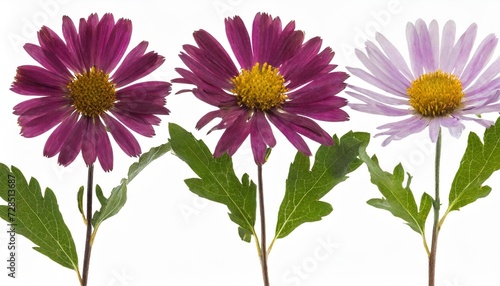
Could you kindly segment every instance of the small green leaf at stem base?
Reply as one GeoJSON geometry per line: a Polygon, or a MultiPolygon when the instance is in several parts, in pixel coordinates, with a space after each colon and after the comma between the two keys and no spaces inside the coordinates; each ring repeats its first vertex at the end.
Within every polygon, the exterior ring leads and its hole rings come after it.
{"type": "Polygon", "coordinates": [[[83,209],[83,204],[84,188],[85,187],[81,186],[78,191],[77,194],[77,202],[79,211],[82,216],[83,219],[86,224],[87,222],[86,216],[83,209]]]}

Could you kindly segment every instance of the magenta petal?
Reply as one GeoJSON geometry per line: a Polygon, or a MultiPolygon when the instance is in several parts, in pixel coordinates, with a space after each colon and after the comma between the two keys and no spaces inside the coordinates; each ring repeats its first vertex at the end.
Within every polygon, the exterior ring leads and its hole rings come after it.
{"type": "Polygon", "coordinates": [[[112,77],[113,82],[116,84],[116,87],[121,87],[131,83],[149,74],[155,70],[164,63],[164,58],[153,52],[149,52],[137,58],[131,58],[129,61],[125,60],[116,71],[112,77]]]}
{"type": "Polygon", "coordinates": [[[68,82],[73,78],[71,74],[63,63],[59,60],[55,54],[48,52],[44,50],[40,47],[33,44],[28,43],[24,45],[25,51],[34,59],[49,71],[63,78],[68,82]]]}
{"type": "Polygon", "coordinates": [[[265,116],[265,114],[259,111],[255,111],[252,118],[252,132],[256,132],[262,139],[264,143],[268,145],[270,147],[274,147],[276,144],[276,140],[274,136],[270,125],[265,116]]]}
{"type": "Polygon", "coordinates": [[[327,133],[314,121],[310,119],[294,114],[285,113],[277,112],[272,112],[273,116],[279,118],[285,122],[287,122],[287,126],[288,128],[324,145],[332,145],[333,141],[332,137],[327,133]]]}
{"type": "Polygon", "coordinates": [[[102,52],[101,66],[100,68],[107,73],[110,73],[116,66],[119,62],[123,56],[127,48],[131,38],[132,30],[132,24],[130,20],[126,19],[119,19],[113,29],[106,44],[106,48],[102,52]]]}
{"type": "Polygon", "coordinates": [[[11,90],[17,93],[25,95],[47,95],[64,96],[66,91],[67,80],[43,68],[36,66],[20,66],[17,70],[15,81],[12,86],[11,90]]]}
{"type": "Polygon", "coordinates": [[[251,144],[254,157],[256,163],[261,164],[265,163],[265,158],[267,147],[275,147],[276,141],[271,128],[265,116],[262,112],[255,112],[251,120],[251,132],[250,130],[251,138],[251,144]]]}
{"type": "Polygon", "coordinates": [[[96,31],[95,31],[99,21],[97,14],[91,14],[86,21],[84,18],[80,19],[79,27],[79,31],[80,45],[81,46],[85,69],[89,69],[96,64],[95,62],[97,46],[95,43],[96,31]]]}
{"type": "Polygon", "coordinates": [[[113,170],[113,155],[111,143],[106,130],[100,119],[101,118],[96,118],[94,125],[97,143],[98,148],[97,149],[97,156],[102,167],[105,172],[113,170]]]}
{"type": "Polygon", "coordinates": [[[252,42],[254,58],[254,62],[265,63],[265,62],[269,63],[272,59],[270,57],[272,50],[275,46],[276,41],[280,34],[282,29],[281,20],[277,17],[273,19],[271,16],[265,13],[258,13],[255,17],[253,22],[252,35],[252,42]]]}
{"type": "Polygon", "coordinates": [[[205,90],[213,91],[221,89],[226,89],[228,90],[232,88],[232,84],[230,79],[236,76],[237,72],[236,67],[233,74],[227,73],[227,70],[220,67],[218,62],[216,61],[207,60],[206,53],[202,53],[200,49],[186,45],[184,48],[188,54],[182,53],[179,56],[186,66],[190,69],[192,74],[196,75],[192,83],[197,85],[205,90]]]}
{"type": "Polygon", "coordinates": [[[135,138],[129,130],[125,128],[122,124],[112,117],[104,113],[101,116],[107,128],[117,143],[124,152],[128,155],[133,157],[137,156],[141,153],[141,149],[139,144],[135,138]]]}
{"type": "Polygon", "coordinates": [[[76,67],[69,67],[75,72],[81,73],[85,72],[85,62],[83,58],[82,47],[81,47],[79,35],[73,22],[68,16],[63,16],[63,22],[62,29],[63,35],[67,45],[68,50],[74,60],[76,67]]]}
{"type": "Polygon", "coordinates": [[[121,89],[116,92],[116,96],[118,100],[125,99],[125,98],[133,100],[135,99],[143,101],[147,101],[159,99],[163,100],[170,92],[171,88],[171,84],[167,82],[155,81],[151,81],[147,82],[143,82],[131,85],[121,89]]]}
{"type": "Polygon", "coordinates": [[[64,119],[70,115],[73,109],[67,108],[63,108],[65,109],[48,110],[46,114],[39,115],[35,116],[21,116],[18,118],[18,122],[21,127],[21,134],[25,137],[30,138],[38,136],[46,132],[51,129],[58,124],[64,119]]]}
{"type": "Polygon", "coordinates": [[[197,44],[205,57],[204,62],[209,62],[216,66],[217,66],[217,70],[220,70],[220,73],[226,75],[233,75],[235,76],[239,73],[231,58],[222,46],[212,35],[207,32],[203,30],[199,30],[192,34],[197,44]]]}
{"type": "Polygon", "coordinates": [[[312,154],[306,143],[302,137],[294,130],[289,126],[289,122],[285,121],[279,116],[276,117],[274,113],[269,113],[268,116],[269,119],[282,133],[292,144],[298,150],[307,156],[311,156],[312,154]]]}
{"type": "Polygon", "coordinates": [[[216,118],[223,116],[221,110],[216,110],[214,111],[209,112],[203,116],[202,117],[197,123],[195,128],[198,129],[200,129],[207,125],[210,122],[216,118]]]}
{"type": "Polygon", "coordinates": [[[44,156],[51,157],[59,153],[63,145],[77,121],[79,115],[76,111],[69,116],[65,119],[62,122],[51,134],[46,142],[43,152],[44,156]]]}
{"type": "Polygon", "coordinates": [[[94,119],[85,120],[84,129],[83,127],[82,143],[81,148],[82,156],[86,165],[88,166],[92,165],[96,161],[97,155],[97,147],[98,149],[97,141],[97,137],[95,125],[92,121],[94,119]]]}
{"type": "Polygon", "coordinates": [[[53,31],[49,28],[44,26],[38,33],[38,37],[40,44],[41,48],[48,53],[56,56],[64,64],[71,69],[74,69],[76,66],[74,59],[71,55],[66,45],[62,39],[53,31]]]}
{"type": "Polygon", "coordinates": [[[65,140],[61,147],[58,159],[59,164],[64,165],[62,166],[67,166],[74,161],[77,156],[80,152],[82,144],[83,133],[85,129],[85,126],[90,119],[86,117],[81,117],[76,123],[71,130],[65,140]]]}
{"type": "Polygon", "coordinates": [[[103,70],[106,50],[108,49],[108,40],[112,31],[115,26],[114,16],[110,13],[106,13],[100,20],[96,27],[93,41],[96,46],[95,51],[94,49],[95,54],[94,56],[95,60],[94,65],[101,70],[103,70]]]}
{"type": "MultiPolygon", "coordinates": [[[[303,73],[302,68],[308,64],[318,53],[321,47],[322,41],[318,36],[307,41],[297,52],[290,60],[284,63],[280,69],[280,71],[286,79],[290,81],[294,80],[298,80],[303,82],[300,77],[303,73]]],[[[299,84],[294,83],[293,86],[298,86],[299,84]]]]}
{"type": "Polygon", "coordinates": [[[153,102],[149,102],[128,100],[123,100],[114,104],[113,109],[120,110],[123,112],[137,113],[142,114],[158,114],[167,115],[169,114],[169,110],[163,106],[164,102],[162,104],[158,104],[153,102]]]}
{"type": "Polygon", "coordinates": [[[231,47],[241,67],[241,68],[249,70],[253,67],[253,56],[252,52],[251,47],[250,37],[246,28],[242,20],[239,16],[235,16],[233,19],[229,18],[225,20],[226,32],[227,37],[229,41],[231,47]]]}
{"type": "Polygon", "coordinates": [[[19,115],[32,117],[31,116],[49,115],[54,110],[67,108],[71,109],[71,102],[68,98],[54,97],[41,97],[24,101],[14,106],[14,114],[19,115]]]}
{"type": "MultiPolygon", "coordinates": [[[[311,118],[324,121],[336,122],[349,120],[349,115],[338,107],[335,98],[331,101],[326,100],[321,104],[302,105],[296,106],[284,106],[283,108],[286,112],[294,114],[299,114],[304,115],[311,118]]],[[[346,105],[347,102],[344,99],[344,103],[342,106],[346,105]]]]}
{"type": "Polygon", "coordinates": [[[276,41],[275,47],[273,47],[270,55],[268,64],[275,66],[279,66],[293,57],[301,47],[305,37],[303,31],[295,31],[295,22],[291,20],[285,27],[276,41]]]}
{"type": "Polygon", "coordinates": [[[237,150],[248,136],[250,132],[250,125],[247,119],[248,119],[247,114],[241,114],[226,130],[221,137],[214,151],[214,157],[219,157],[227,152],[229,156],[232,156],[237,150]]]}
{"type": "Polygon", "coordinates": [[[141,117],[141,114],[131,114],[127,112],[124,112],[120,110],[110,110],[113,115],[120,121],[129,128],[137,133],[147,137],[151,137],[155,135],[155,131],[149,122],[141,117]]]}

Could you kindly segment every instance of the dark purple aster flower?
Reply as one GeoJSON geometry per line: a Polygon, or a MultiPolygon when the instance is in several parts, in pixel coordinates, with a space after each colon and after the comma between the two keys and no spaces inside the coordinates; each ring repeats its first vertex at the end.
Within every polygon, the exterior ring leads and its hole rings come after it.
{"type": "Polygon", "coordinates": [[[228,18],[225,22],[227,38],[241,69],[238,69],[224,48],[214,37],[204,30],[194,31],[194,38],[198,46],[184,45],[184,52],[179,56],[189,69],[176,68],[182,78],[173,81],[179,83],[194,84],[195,88],[180,92],[190,91],[199,99],[218,108],[201,117],[196,127],[201,128],[217,117],[222,120],[210,130],[225,129],[215,149],[214,157],[227,153],[232,156],[249,135],[255,162],[262,165],[265,161],[266,147],[275,147],[276,141],[269,122],[273,123],[299,151],[310,156],[311,152],[301,135],[325,145],[333,144],[332,137],[319,126],[313,119],[333,122],[348,120],[348,114],[339,108],[347,104],[346,100],[335,95],[345,88],[348,75],[343,72],[332,72],[337,66],[330,63],[335,53],[328,47],[320,51],[322,40],[317,36],[304,43],[304,32],[296,30],[293,21],[282,27],[281,20],[259,12],[254,19],[251,37],[240,17],[228,18]]]}
{"type": "Polygon", "coordinates": [[[39,45],[27,44],[23,48],[43,67],[27,65],[19,66],[11,90],[19,94],[38,97],[22,102],[14,107],[14,114],[19,115],[18,121],[21,127],[21,134],[26,137],[35,137],[57,126],[47,140],[44,150],[44,156],[51,157],[59,153],[58,162],[66,167],[81,153],[86,164],[91,166],[98,158],[103,170],[110,171],[113,167],[113,152],[107,132],[109,131],[116,142],[128,156],[137,156],[142,152],[138,142],[126,127],[144,136],[151,137],[155,134],[152,125],[159,125],[160,119],[155,115],[165,115],[170,112],[164,106],[171,88],[168,82],[152,81],[130,84],[154,71],[164,62],[164,58],[153,52],[145,53],[148,43],[144,41],[139,44],[123,58],[131,37],[132,23],[127,19],[119,19],[116,24],[112,14],[106,14],[100,19],[95,13],[85,19],[80,19],[78,30],[68,16],[63,17],[62,29],[64,41],[51,29],[44,26],[38,33],[39,45]]]}

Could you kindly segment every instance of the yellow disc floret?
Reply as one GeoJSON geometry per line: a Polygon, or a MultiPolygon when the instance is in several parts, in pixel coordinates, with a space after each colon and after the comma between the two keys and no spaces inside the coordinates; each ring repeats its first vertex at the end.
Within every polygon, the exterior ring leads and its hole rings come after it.
{"type": "Polygon", "coordinates": [[[265,63],[261,67],[260,63],[256,63],[251,70],[242,69],[241,73],[232,80],[234,86],[231,92],[234,93],[240,105],[245,106],[252,109],[256,109],[264,111],[280,106],[287,98],[285,93],[288,91],[285,85],[285,80],[282,75],[279,74],[279,69],[265,63]]]}
{"type": "Polygon", "coordinates": [[[112,107],[116,100],[115,86],[109,79],[109,75],[101,70],[97,70],[93,66],[89,71],[81,74],[76,74],[75,77],[67,86],[69,90],[69,97],[72,99],[75,109],[84,115],[90,117],[98,116],[112,107]]]}
{"type": "Polygon", "coordinates": [[[407,89],[407,93],[409,97],[409,102],[416,112],[425,117],[434,117],[445,116],[450,114],[460,107],[464,94],[461,82],[457,76],[437,70],[437,71],[424,74],[412,82],[410,86],[407,89]]]}

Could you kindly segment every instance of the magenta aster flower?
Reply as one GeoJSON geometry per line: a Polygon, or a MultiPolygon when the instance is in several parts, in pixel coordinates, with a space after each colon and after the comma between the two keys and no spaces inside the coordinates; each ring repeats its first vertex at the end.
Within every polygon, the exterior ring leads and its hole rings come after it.
{"type": "Polygon", "coordinates": [[[346,92],[364,103],[349,103],[353,109],[369,113],[407,118],[377,127],[386,130],[376,135],[388,135],[383,145],[419,132],[429,126],[430,139],[435,142],[441,127],[447,128],[452,136],[459,138],[464,128],[463,121],[474,121],[486,127],[493,125],[492,121],[481,119],[478,115],[483,113],[500,111],[500,105],[498,101],[500,97],[500,57],[486,68],[495,50],[498,40],[494,34],[488,35],[479,45],[474,54],[470,58],[477,31],[477,24],[472,24],[455,43],[455,23],[451,21],[446,22],[440,38],[438,24],[434,19],[428,27],[420,18],[415,24],[409,23],[407,27],[407,39],[411,66],[410,70],[397,48],[378,32],[376,38],[380,48],[370,41],[366,42],[366,54],[356,49],[356,55],[369,72],[356,68],[347,68],[351,73],[388,94],[389,95],[355,86],[349,86],[353,91],[346,92]]]}
{"type": "Polygon", "coordinates": [[[168,82],[150,81],[129,85],[152,72],[164,62],[164,58],[153,52],[145,53],[148,43],[144,41],[139,44],[121,61],[130,41],[132,30],[132,22],[127,19],[119,19],[116,24],[112,14],[105,14],[101,19],[95,14],[91,14],[87,20],[81,19],[77,30],[72,20],[68,16],[63,17],[62,29],[65,42],[48,27],[42,27],[38,34],[40,45],[26,44],[23,48],[43,67],[27,65],[19,66],[11,90],[19,94],[38,97],[22,102],[14,107],[14,114],[19,115],[18,123],[21,127],[21,134],[26,137],[35,137],[57,126],[47,140],[43,153],[49,157],[59,154],[58,161],[61,165],[67,166],[81,153],[86,164],[91,165],[98,159],[105,172],[113,169],[113,154],[107,130],[127,156],[137,156],[142,152],[138,142],[126,127],[144,136],[150,137],[155,134],[152,125],[159,125],[160,119],[155,115],[165,115],[170,112],[164,106],[171,87],[168,82]]]}
{"type": "Polygon", "coordinates": [[[178,68],[177,72],[183,77],[175,82],[197,85],[191,91],[197,98],[218,108],[204,116],[198,121],[196,128],[201,128],[217,117],[222,120],[210,130],[225,129],[215,149],[214,157],[227,153],[232,156],[249,135],[255,162],[263,165],[267,147],[274,147],[276,143],[269,121],[279,129],[290,142],[301,152],[307,155],[312,154],[301,134],[324,145],[333,144],[332,137],[319,126],[313,119],[328,121],[348,121],[348,114],[339,108],[346,106],[346,100],[335,95],[346,87],[344,81],[348,76],[343,72],[332,72],[336,66],[329,63],[335,55],[329,47],[320,51],[322,40],[318,37],[313,38],[304,43],[304,32],[295,30],[295,23],[292,21],[283,28],[280,18],[273,18],[269,15],[258,13],[254,19],[251,38],[240,16],[225,20],[227,38],[241,69],[238,69],[220,43],[206,31],[201,30],[194,32],[194,38],[198,46],[185,45],[180,57],[190,70],[178,68]]]}

